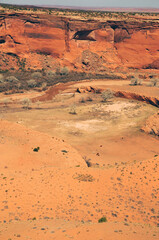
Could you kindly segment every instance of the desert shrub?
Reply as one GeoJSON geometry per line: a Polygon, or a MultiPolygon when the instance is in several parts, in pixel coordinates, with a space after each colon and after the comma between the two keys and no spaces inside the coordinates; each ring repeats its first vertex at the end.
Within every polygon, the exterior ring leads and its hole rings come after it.
{"type": "Polygon", "coordinates": [[[40,147],[37,147],[33,149],[34,152],[38,152],[40,149],[40,147]]]}
{"type": "Polygon", "coordinates": [[[78,101],[81,103],[85,103],[85,99],[83,97],[78,101]]]}
{"type": "Polygon", "coordinates": [[[25,99],[22,99],[22,104],[24,108],[29,109],[29,108],[31,104],[31,100],[27,98],[23,98],[25,99]]]}
{"type": "Polygon", "coordinates": [[[55,77],[56,73],[57,72],[51,70],[46,72],[46,76],[49,78],[51,78],[55,77]]]}
{"type": "Polygon", "coordinates": [[[8,98],[6,98],[1,101],[4,105],[6,108],[7,108],[10,101],[10,99],[8,98]]]}
{"type": "Polygon", "coordinates": [[[94,100],[90,97],[89,98],[88,96],[87,101],[91,101],[90,102],[94,100]]]}
{"type": "Polygon", "coordinates": [[[14,76],[9,76],[5,78],[5,81],[11,83],[17,83],[19,80],[14,76]]]}
{"type": "Polygon", "coordinates": [[[41,107],[40,106],[41,102],[39,101],[36,102],[37,108],[41,107]]]}
{"type": "Polygon", "coordinates": [[[101,92],[101,89],[95,89],[95,93],[98,94],[102,93],[101,92]]]}
{"type": "Polygon", "coordinates": [[[112,91],[109,89],[105,90],[107,91],[102,92],[101,97],[102,97],[102,101],[105,102],[109,99],[113,98],[113,96],[114,96],[112,91]]]}
{"type": "Polygon", "coordinates": [[[154,86],[158,86],[159,84],[159,80],[156,78],[152,78],[150,81],[150,85],[154,87],[154,86]]]}
{"type": "Polygon", "coordinates": [[[27,81],[28,87],[33,88],[34,86],[35,88],[37,84],[36,80],[32,79],[27,81]]]}
{"type": "Polygon", "coordinates": [[[90,161],[91,161],[91,159],[86,157],[87,156],[83,156],[83,158],[86,163],[88,167],[91,167],[92,165],[90,161]]]}
{"type": "Polygon", "coordinates": [[[92,175],[88,174],[76,174],[78,175],[74,175],[73,178],[79,180],[80,181],[87,182],[91,182],[95,181],[95,180],[92,175]]]}
{"type": "Polygon", "coordinates": [[[69,113],[71,114],[75,114],[73,115],[77,114],[76,109],[76,105],[74,103],[70,108],[69,113]]]}
{"type": "Polygon", "coordinates": [[[64,67],[60,69],[60,75],[68,75],[69,71],[67,67],[64,67]]]}
{"type": "Polygon", "coordinates": [[[44,81],[41,85],[42,90],[45,91],[47,88],[47,83],[45,82],[44,81]]]}
{"type": "Polygon", "coordinates": [[[137,85],[142,85],[143,81],[142,79],[138,79],[137,83],[139,84],[137,85]]]}
{"type": "Polygon", "coordinates": [[[3,74],[0,74],[0,83],[3,83],[4,82],[4,78],[3,74]]]}
{"type": "Polygon", "coordinates": [[[132,78],[130,84],[131,85],[133,86],[142,85],[142,79],[134,78],[132,78]]]}
{"type": "Polygon", "coordinates": [[[99,223],[107,222],[107,221],[106,217],[103,217],[99,219],[98,222],[99,223]]]}
{"type": "Polygon", "coordinates": [[[133,78],[130,80],[130,85],[135,86],[137,85],[137,79],[133,78]]]}
{"type": "Polygon", "coordinates": [[[32,73],[31,77],[34,79],[38,79],[42,77],[42,74],[39,72],[36,72],[32,73]]]}
{"type": "Polygon", "coordinates": [[[67,150],[61,150],[61,152],[65,153],[69,153],[68,152],[67,150]]]}
{"type": "Polygon", "coordinates": [[[0,92],[8,91],[7,90],[7,88],[6,83],[0,83],[0,92]]]}
{"type": "Polygon", "coordinates": [[[19,90],[22,86],[22,83],[18,82],[16,85],[16,86],[19,90]]]}
{"type": "Polygon", "coordinates": [[[156,88],[157,86],[159,89],[159,80],[156,84],[156,88]]]}

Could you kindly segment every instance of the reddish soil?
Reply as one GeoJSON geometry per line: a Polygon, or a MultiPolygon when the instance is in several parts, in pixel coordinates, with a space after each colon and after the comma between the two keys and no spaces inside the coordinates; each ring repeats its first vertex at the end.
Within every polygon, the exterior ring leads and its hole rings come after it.
{"type": "MultiPolygon", "coordinates": [[[[116,152],[119,161],[115,162],[109,158],[110,163],[106,167],[88,168],[82,156],[86,147],[83,142],[78,152],[63,140],[60,140],[45,133],[35,131],[25,127],[20,124],[1,120],[0,128],[1,136],[0,148],[2,161],[1,164],[1,186],[0,193],[1,197],[0,204],[1,215],[0,234],[1,239],[16,239],[19,237],[23,239],[27,238],[40,240],[42,236],[46,240],[53,239],[82,239],[110,239],[114,240],[119,239],[137,240],[146,239],[158,239],[157,225],[158,203],[158,165],[159,157],[155,153],[158,142],[158,138],[149,138],[146,134],[140,135],[133,135],[122,139],[114,138],[114,145],[105,144],[105,140],[101,137],[99,145],[98,139],[90,141],[90,145],[95,144],[98,151],[103,158],[107,158],[107,154],[113,158],[113,154],[116,152]],[[131,160],[131,153],[134,145],[139,147],[136,150],[138,158],[135,155],[131,160]],[[99,218],[106,216],[107,223],[98,223],[99,218]],[[37,152],[33,151],[36,147],[40,147],[37,152]],[[153,157],[148,157],[153,153],[153,157]]],[[[113,86],[111,81],[92,81],[91,86],[99,88],[103,90],[107,88],[120,90],[139,93],[146,95],[147,88],[133,87],[127,85],[127,81],[123,82],[115,81],[113,86]]],[[[80,83],[56,85],[54,89],[52,87],[42,96],[35,100],[48,100],[55,96],[61,90],[65,93],[74,93],[78,87],[89,89],[90,82],[86,81],[80,83]]],[[[151,88],[151,96],[156,96],[157,93],[155,88],[151,88]]],[[[55,103],[56,108],[60,102],[55,103]]],[[[46,101],[46,106],[50,102],[46,101]]],[[[31,95],[34,100],[34,94],[31,95]]],[[[97,158],[102,158],[96,155],[97,158]]]]}
{"type": "Polygon", "coordinates": [[[49,88],[50,89],[46,91],[42,96],[37,96],[39,97],[32,98],[32,102],[43,101],[48,101],[53,99],[58,93],[67,89],[67,87],[68,89],[71,84],[72,86],[72,83],[61,83],[63,84],[58,84],[54,86],[49,88]]]}
{"type": "MultiPolygon", "coordinates": [[[[49,70],[61,77],[61,67],[67,66],[68,71],[82,72],[94,74],[110,74],[113,79],[115,75],[124,80],[96,80],[57,84],[45,91],[37,92],[38,87],[32,91],[9,95],[0,93],[0,183],[0,239],[5,240],[25,239],[34,240],[66,239],[85,240],[154,240],[159,239],[158,226],[158,203],[159,193],[158,188],[159,144],[159,119],[157,111],[159,104],[159,87],[150,87],[149,82],[151,74],[157,77],[159,66],[159,51],[158,47],[159,37],[159,15],[117,15],[102,17],[98,16],[93,19],[90,15],[84,18],[79,14],[70,16],[70,12],[63,13],[27,10],[4,10],[0,5],[0,65],[2,71],[9,70],[5,77],[16,70],[27,71],[28,75],[34,70],[42,70],[41,81],[49,70]],[[144,80],[142,86],[130,86],[131,72],[135,76],[135,68],[140,69],[140,77],[144,80]],[[108,89],[112,90],[116,98],[107,102],[101,101],[101,93],[108,89]],[[24,106],[21,101],[24,97],[30,100],[28,106],[24,106]],[[105,222],[100,223],[101,217],[105,222]]],[[[5,86],[6,82],[2,75],[0,84],[5,86]]],[[[49,80],[49,85],[53,83],[53,79],[49,80]]]]}

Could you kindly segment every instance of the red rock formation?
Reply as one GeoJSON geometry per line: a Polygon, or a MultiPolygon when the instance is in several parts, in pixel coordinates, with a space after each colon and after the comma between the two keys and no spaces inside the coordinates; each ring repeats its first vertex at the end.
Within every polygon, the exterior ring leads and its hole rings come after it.
{"type": "Polygon", "coordinates": [[[114,95],[117,97],[125,98],[128,99],[132,99],[145,102],[154,106],[159,107],[159,97],[145,96],[144,95],[131,92],[117,91],[116,91],[114,95]]]}
{"type": "Polygon", "coordinates": [[[150,116],[146,122],[145,126],[141,129],[143,131],[150,134],[155,134],[153,135],[159,136],[159,111],[158,113],[152,116],[150,116]]]}
{"type": "MultiPolygon", "coordinates": [[[[145,103],[150,104],[154,106],[159,107],[159,97],[150,96],[146,96],[140,93],[139,93],[124,91],[113,90],[114,96],[117,97],[129,99],[132,99],[145,102],[145,103]]],[[[94,87],[90,87],[92,86],[88,87],[77,88],[76,92],[81,93],[86,93],[91,92],[96,93],[94,92],[98,93],[101,93],[105,90],[103,89],[98,88],[94,87]]]]}
{"type": "Polygon", "coordinates": [[[0,63],[2,69],[15,68],[30,68],[35,69],[50,68],[55,69],[59,67],[59,64],[68,66],[70,69],[80,71],[82,70],[87,71],[87,70],[97,72],[104,71],[108,68],[115,68],[119,66],[122,66],[134,68],[152,68],[159,69],[158,58],[159,60],[159,24],[157,21],[149,22],[136,21],[132,22],[128,21],[105,21],[107,22],[77,20],[68,18],[51,16],[52,15],[33,15],[16,13],[12,14],[6,14],[0,14],[0,63]]]}

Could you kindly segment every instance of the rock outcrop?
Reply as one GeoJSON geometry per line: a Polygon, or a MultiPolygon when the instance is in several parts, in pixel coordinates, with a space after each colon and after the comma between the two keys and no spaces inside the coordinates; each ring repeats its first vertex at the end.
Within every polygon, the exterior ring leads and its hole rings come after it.
{"type": "Polygon", "coordinates": [[[66,17],[60,17],[49,15],[39,14],[15,13],[0,13],[0,64],[2,70],[11,68],[14,69],[43,69],[58,69],[60,65],[64,66],[68,66],[70,70],[100,72],[104,71],[108,68],[113,69],[118,67],[143,68],[150,68],[159,69],[158,58],[159,60],[159,24],[158,20],[148,21],[138,21],[134,20],[122,21],[107,21],[103,22],[98,20],[83,20],[73,19],[66,17]]]}
{"type": "Polygon", "coordinates": [[[143,126],[141,130],[149,134],[153,134],[154,135],[159,136],[159,111],[158,113],[152,116],[150,116],[146,122],[145,126],[144,127],[143,126]]]}
{"type": "Polygon", "coordinates": [[[138,93],[130,92],[120,91],[116,91],[115,94],[116,97],[119,97],[128,99],[132,99],[145,102],[146,103],[150,104],[154,106],[159,107],[159,97],[146,96],[138,93]]]}

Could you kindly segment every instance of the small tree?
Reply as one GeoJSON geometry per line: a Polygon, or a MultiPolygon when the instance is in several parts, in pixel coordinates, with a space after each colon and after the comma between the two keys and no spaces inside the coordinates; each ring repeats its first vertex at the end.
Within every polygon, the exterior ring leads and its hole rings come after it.
{"type": "Polygon", "coordinates": [[[42,77],[42,74],[39,72],[36,72],[32,73],[31,77],[34,79],[38,79],[42,77]]]}
{"type": "Polygon", "coordinates": [[[0,83],[3,83],[4,82],[4,78],[3,74],[0,74],[0,83]]]}
{"type": "Polygon", "coordinates": [[[92,102],[93,101],[92,97],[89,96],[87,99],[87,101],[92,102]]]}
{"type": "Polygon", "coordinates": [[[68,75],[69,71],[67,67],[64,67],[60,69],[60,75],[68,75]]]}
{"type": "Polygon", "coordinates": [[[75,114],[73,115],[77,114],[76,109],[76,105],[74,103],[70,108],[70,109],[69,113],[71,114],[75,114]]]}
{"type": "Polygon", "coordinates": [[[47,88],[47,83],[45,82],[43,82],[41,86],[42,91],[45,91],[47,88]]]}
{"type": "Polygon", "coordinates": [[[5,81],[11,83],[16,83],[20,81],[14,76],[9,76],[7,77],[6,77],[5,81]]]}
{"type": "Polygon", "coordinates": [[[151,86],[157,86],[159,84],[159,80],[156,78],[152,78],[151,81],[151,86]]]}
{"type": "Polygon", "coordinates": [[[107,218],[105,217],[103,217],[99,219],[98,222],[99,223],[107,222],[107,218]]]}
{"type": "Polygon", "coordinates": [[[113,96],[114,96],[112,91],[109,89],[107,90],[103,92],[102,92],[101,96],[102,98],[102,102],[105,102],[109,99],[113,98],[113,96]]]}
{"type": "Polygon", "coordinates": [[[6,109],[8,106],[8,102],[9,104],[10,99],[6,98],[3,100],[3,102],[6,109]]]}
{"type": "Polygon", "coordinates": [[[37,83],[36,80],[32,79],[27,81],[28,87],[32,88],[36,87],[37,83]]]}
{"type": "Polygon", "coordinates": [[[28,110],[31,104],[31,100],[28,98],[24,98],[23,100],[22,98],[22,102],[23,108],[24,108],[28,110]]]}
{"type": "Polygon", "coordinates": [[[142,85],[142,79],[136,78],[132,78],[131,81],[130,85],[134,86],[141,85],[142,85]]]}
{"type": "Polygon", "coordinates": [[[81,103],[85,103],[85,99],[83,97],[78,101],[81,103]]]}
{"type": "Polygon", "coordinates": [[[46,72],[46,76],[49,78],[52,78],[56,76],[56,72],[51,70],[46,72]]]}
{"type": "Polygon", "coordinates": [[[159,89],[159,80],[156,84],[156,88],[157,86],[159,89]]]}
{"type": "Polygon", "coordinates": [[[37,108],[41,107],[40,106],[41,102],[39,101],[36,102],[37,108]]]}

